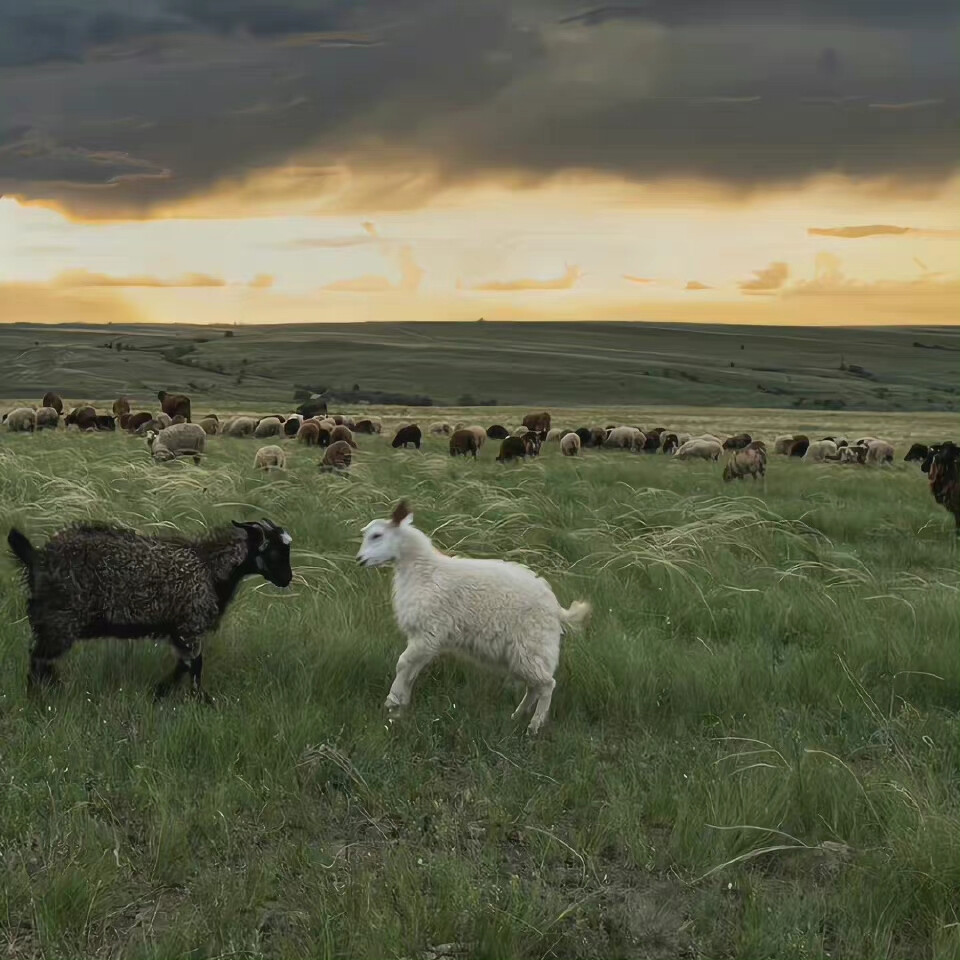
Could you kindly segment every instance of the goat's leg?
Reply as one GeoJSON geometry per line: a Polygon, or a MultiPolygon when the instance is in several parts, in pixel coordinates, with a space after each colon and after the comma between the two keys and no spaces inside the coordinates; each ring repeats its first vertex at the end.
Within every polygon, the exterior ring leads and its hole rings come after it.
{"type": "Polygon", "coordinates": [[[527,730],[530,735],[536,735],[547,718],[555,684],[555,680],[551,677],[536,688],[537,700],[537,705],[527,730]]]}
{"type": "Polygon", "coordinates": [[[526,686],[525,693],[523,698],[511,716],[511,720],[515,720],[524,715],[532,709],[537,699],[536,687],[526,686]]]}
{"type": "Polygon", "coordinates": [[[425,646],[410,643],[398,659],[395,678],[384,704],[385,708],[393,714],[399,713],[409,704],[413,685],[418,675],[435,657],[435,651],[425,646]]]}

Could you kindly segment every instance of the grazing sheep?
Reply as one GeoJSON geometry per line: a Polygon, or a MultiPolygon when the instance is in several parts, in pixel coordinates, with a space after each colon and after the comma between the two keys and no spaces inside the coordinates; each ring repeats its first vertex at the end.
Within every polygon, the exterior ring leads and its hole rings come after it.
{"type": "Polygon", "coordinates": [[[155,421],[161,425],[161,429],[165,429],[173,424],[173,417],[162,411],[155,416],[155,421]]]}
{"type": "Polygon", "coordinates": [[[787,456],[792,457],[803,457],[806,453],[810,443],[809,438],[804,435],[796,435],[788,446],[786,452],[787,456]]]}
{"type": "Polygon", "coordinates": [[[95,409],[89,405],[83,405],[74,408],[69,414],[67,414],[64,420],[66,426],[76,425],[82,431],[97,430],[97,415],[95,409]]]}
{"type": "Polygon", "coordinates": [[[219,431],[219,422],[215,419],[210,417],[206,417],[199,421],[199,425],[206,435],[211,436],[217,435],[219,431]]]}
{"type": "Polygon", "coordinates": [[[928,445],[917,443],[913,443],[910,448],[904,459],[905,463],[915,461],[921,464],[926,460],[931,450],[928,445]]]}
{"type": "Polygon", "coordinates": [[[36,411],[32,408],[28,407],[21,407],[13,410],[7,415],[5,420],[7,428],[10,432],[32,432],[36,429],[37,419],[36,411]]]}
{"type": "Polygon", "coordinates": [[[543,437],[550,430],[551,424],[551,416],[548,411],[529,414],[523,417],[522,426],[531,431],[538,433],[543,437]]]}
{"type": "Polygon", "coordinates": [[[338,440],[331,443],[327,447],[320,466],[321,472],[345,472],[350,468],[352,461],[352,449],[349,443],[343,440],[338,440]]]}
{"type": "Polygon", "coordinates": [[[722,446],[724,450],[741,450],[747,447],[752,441],[751,435],[747,433],[742,433],[729,437],[723,441],[722,446]]]}
{"type": "Polygon", "coordinates": [[[325,429],[329,432],[332,432],[338,424],[337,424],[333,418],[326,417],[321,419],[316,419],[316,421],[319,425],[321,429],[325,429]]]}
{"type": "Polygon", "coordinates": [[[256,523],[237,523],[214,531],[197,540],[163,536],[144,536],[131,530],[103,524],[78,524],[56,534],[42,548],[35,548],[21,531],[12,528],[7,537],[10,548],[24,567],[29,594],[28,613],[34,637],[27,686],[56,680],[54,664],[76,641],[101,636],[128,638],[168,636],[178,658],[176,668],[156,687],[156,697],[163,697],[189,672],[197,696],[208,700],[202,689],[202,636],[215,628],[244,576],[259,574],[279,587],[286,587],[292,579],[289,534],[266,519],[256,523]]]}
{"type": "Polygon", "coordinates": [[[885,441],[879,440],[875,440],[867,445],[866,462],[880,465],[893,463],[895,452],[893,446],[885,441]]]}
{"type": "Polygon", "coordinates": [[[162,412],[171,418],[180,415],[184,417],[186,422],[190,422],[191,416],[191,402],[189,397],[181,394],[170,394],[162,390],[158,392],[157,396],[161,403],[161,408],[162,412]]]}
{"type": "Polygon", "coordinates": [[[282,470],[286,468],[286,455],[284,451],[281,447],[274,445],[268,445],[258,449],[255,455],[254,462],[254,469],[266,471],[273,469],[278,469],[282,470]]]}
{"type": "Polygon", "coordinates": [[[63,402],[61,397],[56,393],[52,391],[48,391],[43,397],[41,403],[41,407],[51,407],[57,411],[58,415],[63,413],[63,402]]]}
{"type": "Polygon", "coordinates": [[[859,438],[856,442],[857,445],[869,446],[872,442],[877,442],[879,438],[871,436],[859,438]]]}
{"type": "Polygon", "coordinates": [[[560,448],[563,456],[578,456],[581,448],[581,438],[577,433],[571,432],[564,435],[560,441],[560,448]]]}
{"type": "Polygon", "coordinates": [[[391,443],[392,448],[406,448],[409,444],[413,444],[419,451],[421,444],[422,436],[420,428],[415,424],[411,424],[398,429],[391,443]]]}
{"type": "Polygon", "coordinates": [[[320,438],[320,428],[318,422],[311,420],[307,420],[302,423],[299,428],[296,437],[297,441],[308,446],[318,445],[320,438]]]}
{"type": "Polygon", "coordinates": [[[662,428],[657,428],[646,433],[643,448],[644,452],[649,453],[655,453],[661,448],[662,438],[665,432],[662,428]]]}
{"type": "Polygon", "coordinates": [[[437,421],[430,424],[428,428],[428,433],[432,435],[441,436],[449,436],[454,432],[454,428],[447,422],[437,421]]]}
{"type": "Polygon", "coordinates": [[[96,420],[96,429],[102,431],[116,431],[116,419],[111,415],[97,415],[96,420]]]}
{"type": "Polygon", "coordinates": [[[240,438],[253,436],[257,426],[257,419],[245,416],[238,416],[229,419],[224,422],[221,432],[223,436],[240,438]]]}
{"type": "Polygon", "coordinates": [[[261,418],[254,429],[254,438],[261,439],[283,435],[283,429],[282,422],[275,416],[261,418]]]}
{"type": "Polygon", "coordinates": [[[341,415],[334,415],[330,418],[334,421],[334,426],[344,425],[344,417],[341,415]]]}
{"type": "Polygon", "coordinates": [[[838,449],[836,443],[832,440],[819,440],[809,444],[802,460],[809,462],[821,462],[838,459],[838,449]]]}
{"type": "Polygon", "coordinates": [[[839,447],[838,454],[840,462],[845,464],[849,463],[863,465],[866,461],[866,456],[869,449],[865,446],[857,444],[840,448],[839,447]]]}
{"type": "Polygon", "coordinates": [[[603,442],[603,447],[625,449],[637,452],[641,451],[645,442],[645,436],[638,428],[626,426],[619,426],[609,430],[603,442]]]}
{"type": "Polygon", "coordinates": [[[356,421],[353,431],[355,433],[369,435],[373,435],[377,433],[376,426],[373,420],[365,418],[356,421]]]}
{"type": "Polygon", "coordinates": [[[774,454],[787,454],[789,447],[793,442],[794,438],[792,434],[790,435],[779,435],[775,438],[774,445],[774,454]]]}
{"type": "Polygon", "coordinates": [[[306,420],[321,415],[325,416],[327,413],[327,406],[326,401],[314,398],[303,403],[297,407],[295,412],[300,415],[306,420]]]}
{"type": "Polygon", "coordinates": [[[479,444],[476,435],[472,429],[467,428],[456,431],[451,437],[449,443],[449,451],[451,456],[465,456],[469,453],[476,459],[478,452],[479,444]]]}
{"type": "Polygon", "coordinates": [[[488,438],[499,440],[504,439],[511,434],[505,427],[499,424],[495,424],[488,427],[486,431],[488,438]]]}
{"type": "Polygon", "coordinates": [[[43,406],[36,411],[35,422],[35,428],[38,432],[43,429],[56,429],[59,425],[59,415],[56,409],[51,406],[43,406]]]}
{"type": "Polygon", "coordinates": [[[199,464],[205,449],[206,435],[202,428],[196,424],[183,423],[169,426],[156,434],[150,432],[147,437],[147,443],[155,462],[166,462],[184,456],[192,456],[195,464],[199,464]]]}
{"type": "Polygon", "coordinates": [[[499,454],[496,458],[497,462],[506,463],[514,460],[536,455],[533,438],[535,435],[528,431],[523,437],[516,437],[512,436],[504,439],[501,443],[499,454]]]}
{"type": "Polygon", "coordinates": [[[175,416],[170,420],[171,425],[187,422],[185,417],[179,414],[175,416]]]}
{"type": "Polygon", "coordinates": [[[282,432],[284,436],[289,438],[294,437],[298,434],[300,428],[303,422],[302,417],[297,413],[283,421],[283,427],[282,432]]]}
{"type": "Polygon", "coordinates": [[[551,428],[547,433],[543,441],[549,443],[554,442],[559,442],[560,440],[568,431],[558,428],[551,428]]]}
{"type": "Polygon", "coordinates": [[[353,437],[353,434],[350,428],[343,423],[334,427],[330,434],[330,443],[334,442],[343,441],[356,450],[357,445],[353,437]]]}
{"type": "Polygon", "coordinates": [[[678,434],[674,432],[666,432],[662,435],[661,448],[661,452],[665,455],[670,455],[676,452],[680,448],[680,443],[678,434]]]}
{"type": "Polygon", "coordinates": [[[125,414],[130,414],[130,401],[125,397],[120,397],[112,404],[112,409],[114,416],[118,418],[125,414]]]}
{"type": "Polygon", "coordinates": [[[677,460],[685,460],[700,459],[717,461],[722,453],[722,447],[718,441],[704,440],[699,438],[686,441],[674,453],[673,458],[677,460]]]}
{"type": "Polygon", "coordinates": [[[464,428],[470,431],[475,435],[477,443],[477,449],[479,450],[484,444],[487,438],[486,431],[482,426],[476,425],[471,425],[464,428]]]}
{"type": "Polygon", "coordinates": [[[960,448],[952,440],[941,443],[932,445],[921,467],[922,471],[928,474],[930,489],[936,501],[954,515],[957,535],[960,538],[960,448]]]}
{"type": "Polygon", "coordinates": [[[136,412],[128,415],[124,428],[131,432],[135,432],[143,425],[151,421],[154,417],[148,412],[136,412]]]}
{"type": "Polygon", "coordinates": [[[699,435],[695,438],[687,438],[690,439],[695,439],[702,440],[719,444],[721,443],[720,439],[715,435],[707,433],[699,435]]]}
{"type": "Polygon", "coordinates": [[[498,560],[451,557],[435,549],[428,536],[412,526],[412,515],[405,503],[398,504],[389,520],[374,519],[363,528],[363,542],[356,558],[365,568],[394,564],[393,605],[396,621],[407,638],[407,646],[397,662],[396,675],[385,702],[386,710],[397,714],[409,704],[416,676],[439,654],[457,654],[506,669],[526,685],[525,695],[513,715],[516,719],[534,708],[527,732],[536,735],[547,718],[555,683],[553,676],[558,665],[561,637],[564,631],[585,623],[591,610],[588,602],[574,602],[567,610],[561,607],[548,583],[523,565],[498,560]]]}
{"type": "Polygon", "coordinates": [[[741,479],[748,475],[752,476],[754,480],[765,476],[766,456],[760,449],[748,447],[735,451],[725,465],[722,476],[724,481],[735,479],[741,479]]]}

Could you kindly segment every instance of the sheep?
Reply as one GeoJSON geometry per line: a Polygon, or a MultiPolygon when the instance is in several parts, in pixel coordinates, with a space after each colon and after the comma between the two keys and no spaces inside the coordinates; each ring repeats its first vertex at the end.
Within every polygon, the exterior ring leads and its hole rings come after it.
{"type": "Polygon", "coordinates": [[[724,466],[722,477],[725,482],[734,479],[741,479],[748,475],[752,476],[754,480],[764,477],[766,464],[765,454],[757,448],[746,447],[740,450],[736,450],[724,466]]]}
{"type": "Polygon", "coordinates": [[[922,471],[928,474],[930,490],[936,501],[954,515],[957,536],[960,537],[960,448],[952,440],[932,445],[921,467],[922,471]]]}
{"type": "Polygon", "coordinates": [[[535,455],[533,441],[531,437],[536,435],[529,432],[522,437],[516,437],[512,436],[504,439],[501,443],[499,454],[496,458],[497,462],[504,463],[535,455]]]}
{"type": "Polygon", "coordinates": [[[752,441],[751,435],[747,433],[743,433],[731,436],[724,440],[722,446],[724,450],[741,450],[747,447],[752,441]]]}
{"type": "Polygon", "coordinates": [[[501,440],[510,435],[509,431],[503,426],[499,424],[494,424],[486,429],[487,438],[501,440]]]}
{"type": "Polygon", "coordinates": [[[327,446],[320,468],[321,472],[345,472],[350,468],[352,461],[352,448],[345,440],[337,440],[327,446]]]}
{"type": "Polygon", "coordinates": [[[391,443],[392,448],[406,448],[409,444],[413,444],[418,450],[420,449],[422,436],[420,429],[416,424],[411,424],[398,429],[391,443]]]}
{"type": "Polygon", "coordinates": [[[642,449],[645,442],[645,436],[636,427],[621,426],[611,429],[603,440],[603,447],[626,449],[636,452],[642,449]]]}
{"type": "Polygon", "coordinates": [[[856,443],[858,445],[869,446],[870,443],[876,442],[879,438],[871,436],[866,436],[857,440],[856,443]]]}
{"type": "Polygon", "coordinates": [[[921,464],[926,460],[931,450],[928,445],[917,443],[913,443],[904,458],[905,463],[915,461],[921,464]]]}
{"type": "Polygon", "coordinates": [[[570,432],[564,435],[560,441],[560,448],[563,456],[578,456],[581,448],[581,439],[577,433],[570,432]]]}
{"type": "Polygon", "coordinates": [[[475,434],[478,450],[483,446],[487,438],[486,431],[481,425],[471,425],[464,428],[475,434]]]}
{"type": "Polygon", "coordinates": [[[356,449],[357,445],[353,437],[353,434],[350,428],[344,424],[334,426],[334,428],[330,433],[330,442],[344,441],[351,447],[356,449]]]}
{"type": "Polygon", "coordinates": [[[547,433],[544,441],[548,443],[555,442],[559,442],[560,440],[568,431],[558,428],[551,428],[547,433]]]}
{"type": "Polygon", "coordinates": [[[678,434],[674,432],[666,432],[662,435],[661,452],[665,455],[670,455],[674,453],[679,449],[680,445],[678,434]]]}
{"type": "Polygon", "coordinates": [[[162,411],[155,416],[155,421],[161,425],[161,429],[165,429],[173,424],[173,417],[162,411]]]}
{"type": "Polygon", "coordinates": [[[788,446],[786,452],[787,456],[792,457],[803,457],[806,453],[810,443],[809,438],[804,435],[796,435],[788,446]]]}
{"type": "Polygon", "coordinates": [[[714,443],[721,444],[720,438],[713,434],[705,433],[691,439],[695,439],[702,440],[714,443]]]}
{"type": "Polygon", "coordinates": [[[373,420],[365,418],[357,421],[353,429],[354,433],[372,435],[377,433],[376,425],[373,420]]]}
{"type": "Polygon", "coordinates": [[[154,417],[148,412],[138,412],[136,413],[128,414],[125,423],[121,423],[122,427],[130,432],[136,432],[142,425],[151,421],[154,417]]]}
{"type": "Polygon", "coordinates": [[[839,448],[838,454],[840,462],[844,464],[850,463],[862,465],[866,462],[867,447],[862,445],[858,444],[839,448]]]}
{"type": "Polygon", "coordinates": [[[867,445],[866,462],[880,465],[893,463],[895,451],[893,446],[885,441],[879,440],[875,440],[867,445]]]}
{"type": "Polygon", "coordinates": [[[278,469],[282,470],[286,468],[286,455],[284,451],[281,447],[274,445],[259,447],[255,455],[254,462],[254,469],[266,471],[273,469],[278,469]]]}
{"type": "Polygon", "coordinates": [[[838,459],[838,449],[834,440],[819,440],[809,444],[802,460],[809,462],[822,462],[826,460],[833,460],[838,459]]]}
{"type": "Polygon", "coordinates": [[[27,407],[21,407],[15,409],[8,414],[5,419],[7,429],[11,432],[32,432],[36,429],[37,417],[36,412],[33,408],[27,407]]]}
{"type": "Polygon", "coordinates": [[[454,431],[450,423],[441,421],[437,421],[430,424],[428,428],[428,433],[432,435],[441,436],[450,436],[454,431]]]}
{"type": "Polygon", "coordinates": [[[35,428],[38,432],[43,429],[56,429],[59,425],[59,415],[56,409],[51,406],[42,406],[36,411],[35,422],[35,428]]]}
{"type": "Polygon", "coordinates": [[[521,435],[520,439],[529,445],[531,451],[529,455],[534,456],[539,456],[542,444],[542,435],[536,432],[528,430],[525,434],[521,435]]]}
{"type": "Polygon", "coordinates": [[[551,426],[551,416],[548,411],[529,414],[523,417],[522,426],[545,437],[551,426]]]}
{"type": "Polygon", "coordinates": [[[413,516],[405,502],[399,503],[388,520],[374,519],[362,529],[363,541],[356,560],[364,567],[394,566],[393,607],[396,620],[408,642],[398,661],[395,678],[383,706],[392,714],[399,714],[409,704],[416,676],[439,654],[459,654],[486,664],[504,667],[526,686],[524,697],[514,712],[514,720],[534,709],[527,731],[534,736],[546,721],[554,688],[562,633],[585,624],[591,610],[589,602],[576,601],[568,608],[561,607],[548,583],[524,565],[499,560],[450,557],[435,549],[428,536],[412,525],[413,516]]]}
{"type": "Polygon", "coordinates": [[[180,394],[170,394],[162,390],[158,392],[157,396],[161,403],[161,411],[172,419],[174,416],[181,415],[185,418],[186,422],[190,422],[191,418],[191,402],[188,396],[180,394]]]}
{"type": "Polygon", "coordinates": [[[206,435],[211,436],[217,435],[219,431],[219,422],[214,418],[210,417],[206,417],[199,421],[199,425],[206,435]]]}
{"type": "Polygon", "coordinates": [[[305,419],[309,419],[319,415],[327,415],[327,405],[325,401],[316,398],[312,398],[297,407],[295,412],[300,415],[305,419]]]}
{"type": "Polygon", "coordinates": [[[295,414],[283,421],[282,428],[282,435],[288,438],[296,437],[303,422],[302,416],[295,414]]]}
{"type": "Polygon", "coordinates": [[[644,452],[651,453],[656,453],[661,447],[661,439],[665,432],[662,428],[657,428],[646,433],[643,448],[644,452]]]}
{"type": "Polygon", "coordinates": [[[223,436],[236,437],[240,438],[253,436],[257,426],[257,422],[255,418],[244,416],[237,416],[226,421],[223,425],[221,432],[223,436]]]}
{"type": "Polygon", "coordinates": [[[320,428],[316,421],[308,420],[302,423],[299,428],[296,437],[297,441],[308,446],[318,445],[320,437],[320,428]]]}
{"type": "Polygon", "coordinates": [[[254,430],[254,438],[261,439],[277,436],[281,436],[283,432],[281,420],[274,416],[263,418],[258,422],[254,430]]]}
{"type": "Polygon", "coordinates": [[[321,429],[325,429],[330,433],[338,425],[333,418],[326,417],[324,418],[315,418],[321,429]]]}
{"type": "Polygon", "coordinates": [[[96,415],[96,429],[102,431],[116,431],[116,418],[110,415],[96,415]]]}
{"type": "Polygon", "coordinates": [[[55,534],[44,546],[36,549],[16,527],[8,532],[8,545],[24,568],[29,595],[28,614],[34,637],[28,676],[28,689],[57,680],[54,664],[76,641],[101,636],[133,638],[167,636],[178,658],[175,669],[155,687],[155,697],[162,698],[189,672],[196,697],[210,701],[202,689],[202,638],[217,625],[243,577],[258,574],[283,589],[291,583],[290,534],[267,519],[220,528],[197,540],[163,536],[149,536],[121,527],[83,522],[55,534]]]}
{"type": "Polygon", "coordinates": [[[82,405],[74,408],[65,418],[64,421],[66,426],[76,425],[82,431],[97,430],[97,415],[95,409],[89,405],[82,405]]]}
{"type": "Polygon", "coordinates": [[[120,397],[112,404],[112,409],[114,416],[118,418],[124,414],[130,414],[130,401],[125,397],[120,397]]]}
{"type": "Polygon", "coordinates": [[[673,458],[677,460],[703,459],[717,461],[722,453],[722,448],[719,442],[701,439],[688,440],[675,451],[673,458]]]}
{"type": "Polygon", "coordinates": [[[57,411],[58,415],[63,414],[63,402],[61,397],[56,393],[52,391],[48,391],[43,397],[41,403],[41,407],[51,407],[57,411]]]}
{"type": "Polygon", "coordinates": [[[794,438],[792,434],[788,435],[779,435],[775,438],[774,445],[774,454],[787,454],[789,447],[793,442],[794,438]]]}
{"type": "Polygon", "coordinates": [[[476,434],[469,428],[456,431],[451,437],[449,443],[449,451],[451,456],[465,456],[469,453],[476,459],[478,452],[479,445],[476,434]]]}
{"type": "Polygon", "coordinates": [[[192,456],[195,464],[199,464],[205,449],[206,434],[198,424],[183,423],[169,426],[156,434],[151,431],[147,438],[148,446],[155,462],[166,462],[184,456],[192,456]]]}

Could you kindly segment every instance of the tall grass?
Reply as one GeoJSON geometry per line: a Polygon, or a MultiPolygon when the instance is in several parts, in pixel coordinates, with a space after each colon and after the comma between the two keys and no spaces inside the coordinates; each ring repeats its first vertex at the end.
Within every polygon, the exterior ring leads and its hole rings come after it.
{"type": "Polygon", "coordinates": [[[251,470],[255,442],[213,440],[206,464],[153,465],[139,440],[60,434],[0,441],[0,531],[14,523],[39,542],[69,521],[92,517],[191,534],[231,520],[267,516],[292,530],[296,579],[287,592],[251,579],[207,646],[205,679],[217,705],[206,709],[183,697],[155,705],[149,693],[171,657],[164,643],[95,641],[79,645],[62,663],[63,688],[35,703],[24,692],[29,634],[22,589],[12,561],[0,560],[0,798],[0,934],[9,956],[240,957],[414,957],[434,951],[477,957],[936,957],[960,955],[960,742],[960,662],[957,554],[949,515],[934,503],[915,465],[884,470],[772,461],[765,484],[722,485],[718,466],[588,451],[580,461],[563,460],[552,448],[539,461],[501,468],[485,448],[478,463],[451,460],[438,440],[419,455],[364,437],[350,477],[320,476],[315,453],[291,445],[291,470],[265,478],[251,470]],[[596,609],[588,631],[565,640],[550,726],[531,744],[509,718],[518,693],[496,675],[441,661],[420,677],[409,717],[390,725],[379,711],[403,643],[390,614],[389,573],[356,568],[359,528],[407,496],[420,526],[451,553],[515,558],[547,576],[564,604],[588,596],[596,609]]]}

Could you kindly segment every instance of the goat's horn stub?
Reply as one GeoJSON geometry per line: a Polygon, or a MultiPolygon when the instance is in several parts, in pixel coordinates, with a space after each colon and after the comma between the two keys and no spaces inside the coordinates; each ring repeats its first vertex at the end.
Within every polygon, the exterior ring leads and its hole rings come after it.
{"type": "Polygon", "coordinates": [[[410,512],[407,502],[404,500],[398,503],[391,516],[391,519],[394,525],[399,525],[410,513],[410,512]]]}

